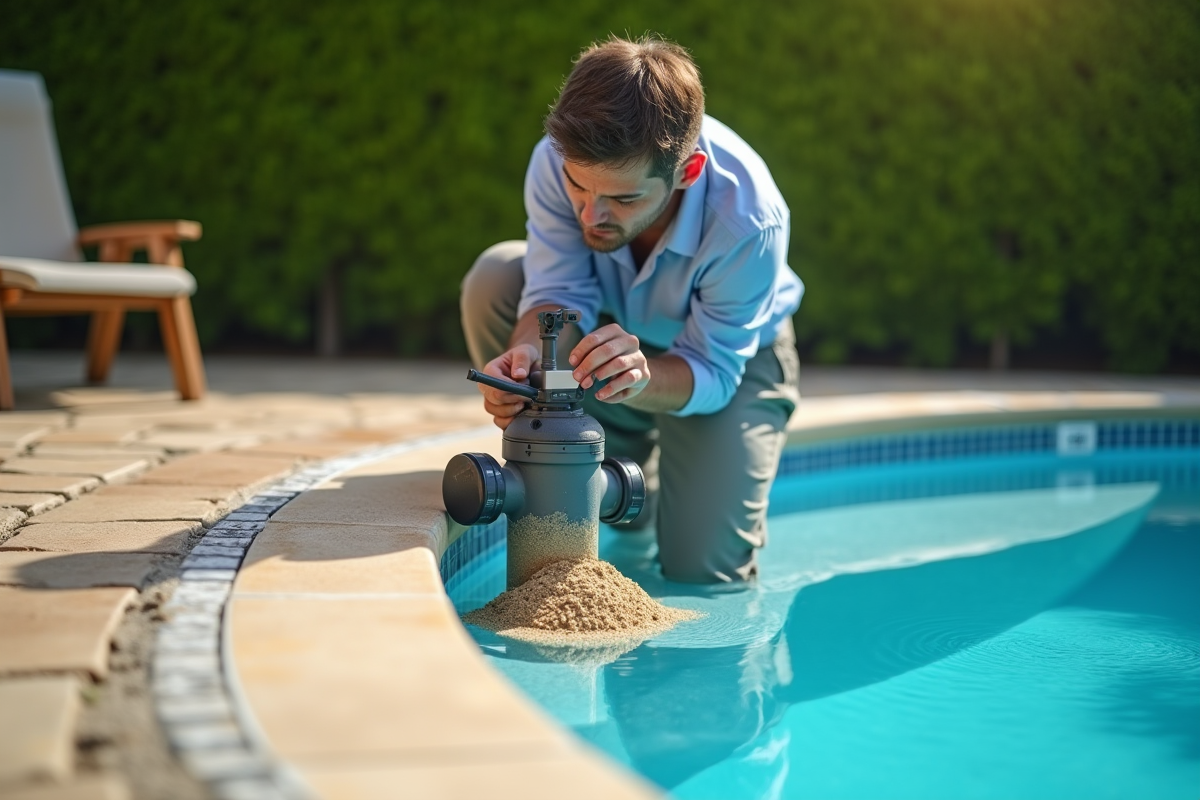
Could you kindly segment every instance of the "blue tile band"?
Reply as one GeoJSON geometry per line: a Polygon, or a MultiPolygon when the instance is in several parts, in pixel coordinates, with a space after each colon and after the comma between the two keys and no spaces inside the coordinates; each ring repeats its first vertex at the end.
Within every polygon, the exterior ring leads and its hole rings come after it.
{"type": "MultiPolygon", "coordinates": [[[[844,440],[789,448],[782,457],[778,476],[807,475],[869,465],[930,462],[976,456],[1060,454],[1059,425],[1074,423],[1047,422],[1043,423],[910,432],[844,440]]],[[[1170,449],[1200,448],[1200,419],[1146,419],[1095,421],[1094,453],[1139,449],[1170,449]]],[[[439,566],[448,592],[459,598],[468,591],[477,566],[505,546],[506,519],[502,517],[489,525],[472,527],[446,549],[439,566]]],[[[1197,470],[1195,465],[1147,465],[1127,464],[1106,466],[1092,476],[1100,482],[1162,479],[1162,470],[1197,470]]],[[[948,491],[968,491],[972,475],[955,476],[953,487],[939,485],[947,479],[914,475],[912,480],[930,483],[923,490],[910,486],[905,489],[905,495],[930,496],[948,491]]],[[[1049,478],[1035,470],[1009,487],[998,487],[994,476],[977,476],[978,491],[1014,490],[1044,486],[1049,478]]],[[[831,497],[826,491],[816,506],[854,502],[880,501],[887,497],[831,497]]],[[[1068,453],[1063,462],[1069,464],[1068,453]]]]}
{"type": "MultiPolygon", "coordinates": [[[[1049,423],[915,432],[839,441],[790,449],[783,454],[779,475],[803,474],[873,464],[931,461],[976,456],[1051,453],[1058,451],[1058,423],[1049,423]]],[[[1096,453],[1108,450],[1158,448],[1200,448],[1200,420],[1184,419],[1180,420],[1133,420],[1096,422],[1096,453]]]]}

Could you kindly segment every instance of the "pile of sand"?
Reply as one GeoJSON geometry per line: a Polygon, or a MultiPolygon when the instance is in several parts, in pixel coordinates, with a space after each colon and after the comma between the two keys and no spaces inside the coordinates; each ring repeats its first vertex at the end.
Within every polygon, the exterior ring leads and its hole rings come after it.
{"type": "Polygon", "coordinates": [[[607,643],[638,641],[664,632],[679,622],[699,618],[701,613],[667,607],[655,601],[639,586],[605,561],[589,558],[557,561],[541,569],[525,583],[500,595],[483,607],[463,615],[463,621],[507,636],[539,644],[571,646],[601,646],[607,643]]]}

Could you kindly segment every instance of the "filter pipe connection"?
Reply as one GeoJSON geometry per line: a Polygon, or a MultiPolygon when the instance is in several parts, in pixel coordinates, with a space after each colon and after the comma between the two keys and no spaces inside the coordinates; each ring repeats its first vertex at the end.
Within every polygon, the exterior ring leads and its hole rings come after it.
{"type": "Polygon", "coordinates": [[[631,459],[620,457],[608,457],[601,464],[607,482],[601,502],[600,513],[600,521],[609,524],[627,524],[636,519],[644,506],[646,495],[645,478],[638,464],[631,459]]]}
{"type": "Polygon", "coordinates": [[[452,458],[444,471],[442,490],[444,503],[451,518],[463,525],[486,524],[495,520],[503,513],[515,514],[524,506],[525,494],[524,482],[519,470],[515,465],[502,466],[491,456],[485,453],[460,453],[452,458]]]}

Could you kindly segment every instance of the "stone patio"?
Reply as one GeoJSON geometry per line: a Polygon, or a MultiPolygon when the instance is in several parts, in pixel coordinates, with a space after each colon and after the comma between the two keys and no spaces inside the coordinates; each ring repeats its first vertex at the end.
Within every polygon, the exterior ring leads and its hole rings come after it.
{"type": "MultiPolygon", "coordinates": [[[[0,796],[51,798],[205,797],[214,785],[195,780],[221,742],[245,736],[225,722],[190,728],[200,747],[167,741],[152,721],[148,674],[154,631],[165,622],[185,570],[233,576],[227,664],[262,740],[257,743],[301,776],[303,785],[325,797],[389,797],[402,785],[413,796],[472,797],[486,785],[492,796],[555,797],[572,785],[585,797],[651,797],[649,787],[587,753],[483,665],[448,605],[437,572],[437,557],[456,533],[440,506],[440,470],[451,453],[499,446],[461,363],[211,357],[206,361],[212,393],[201,402],[175,401],[165,359],[136,354],[119,357],[110,387],[78,387],[84,366],[80,354],[17,353],[12,360],[19,410],[0,417],[0,758],[0,796]],[[289,479],[308,465],[412,440],[431,443],[321,480],[290,502],[268,503],[256,491],[289,479]],[[142,719],[142,734],[126,736],[119,727],[121,719],[142,719]],[[459,440],[437,443],[440,434],[459,434],[459,440]],[[174,752],[190,753],[186,770],[174,752]]],[[[806,401],[792,423],[792,441],[810,441],[915,424],[936,426],[1068,415],[1200,415],[1200,378],[808,368],[801,375],[806,401]]],[[[204,698],[184,691],[173,707],[181,714],[204,698]]],[[[225,595],[200,605],[223,608],[225,595]]],[[[238,797],[231,781],[221,793],[238,797]]]]}

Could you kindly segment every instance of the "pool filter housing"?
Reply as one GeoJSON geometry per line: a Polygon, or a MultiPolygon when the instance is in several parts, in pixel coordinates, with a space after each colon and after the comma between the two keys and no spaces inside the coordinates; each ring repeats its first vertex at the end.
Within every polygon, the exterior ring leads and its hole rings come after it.
{"type": "Polygon", "coordinates": [[[578,322],[579,311],[562,309],[538,315],[543,348],[542,371],[530,377],[537,387],[503,381],[470,369],[468,378],[530,399],[530,404],[510,422],[502,437],[503,465],[487,453],[462,453],[452,457],[443,474],[443,499],[449,516],[462,525],[487,524],[506,514],[508,523],[507,585],[510,589],[525,582],[541,568],[557,560],[598,556],[598,523],[627,524],[637,518],[645,501],[645,481],[641,469],[630,459],[605,456],[603,427],[582,409],[583,392],[569,370],[557,370],[555,349],[558,334],[565,322],[578,322]]]}

